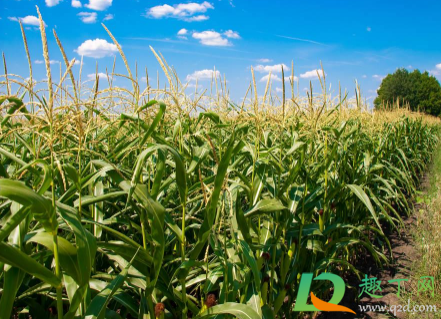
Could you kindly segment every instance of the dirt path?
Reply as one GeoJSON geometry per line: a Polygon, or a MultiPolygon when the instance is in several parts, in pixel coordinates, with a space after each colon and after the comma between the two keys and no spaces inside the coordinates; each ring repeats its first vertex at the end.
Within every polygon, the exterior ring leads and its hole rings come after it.
{"type": "MultiPolygon", "coordinates": [[[[359,304],[363,306],[368,305],[385,305],[389,306],[402,304],[402,300],[397,296],[398,286],[398,282],[389,283],[388,280],[403,279],[409,279],[412,274],[411,272],[414,264],[419,258],[418,253],[414,246],[410,232],[417,220],[412,216],[404,220],[405,228],[400,234],[395,232],[391,234],[389,238],[391,243],[394,261],[390,266],[382,270],[373,268],[369,273],[371,276],[375,276],[379,280],[381,280],[383,288],[382,292],[377,294],[384,296],[381,298],[372,298],[364,294],[360,300],[359,304]]],[[[396,313],[396,315],[389,313],[389,314],[374,312],[360,313],[356,318],[391,318],[389,317],[405,318],[405,314],[401,312],[396,313]]],[[[400,291],[401,297],[408,286],[410,282],[400,281],[400,291]]]]}
{"type": "MultiPolygon", "coordinates": [[[[360,311],[360,307],[364,307],[369,305],[394,306],[403,304],[403,300],[397,296],[398,286],[398,282],[389,283],[388,280],[401,279],[410,279],[415,262],[420,258],[413,242],[411,231],[416,224],[416,214],[406,218],[402,218],[405,226],[400,233],[393,231],[388,235],[391,245],[394,259],[389,266],[382,269],[378,268],[372,261],[372,266],[360,265],[356,266],[362,273],[381,281],[381,287],[382,291],[376,290],[374,294],[384,296],[381,298],[374,298],[364,293],[357,302],[361,281],[354,277],[348,283],[354,289],[346,289],[345,297],[339,304],[354,310],[358,314],[343,313],[339,312],[337,313],[323,312],[318,314],[317,319],[330,319],[339,318],[346,319],[361,318],[366,319],[371,318],[375,319],[386,318],[406,318],[406,314],[402,312],[392,313],[368,311],[364,312],[360,311]]],[[[409,287],[410,281],[407,282],[401,281],[400,285],[401,297],[405,291],[409,287]]],[[[418,203],[413,211],[418,211],[421,207],[418,203]]]]}
{"type": "MultiPolygon", "coordinates": [[[[398,312],[394,313],[377,311],[368,311],[367,306],[386,306],[385,310],[392,306],[406,306],[410,295],[410,304],[415,297],[416,286],[415,279],[416,275],[431,275],[437,278],[441,273],[429,270],[441,261],[441,256],[435,255],[433,251],[427,268],[428,253],[424,252],[424,256],[420,255],[421,251],[414,241],[414,237],[437,241],[438,236],[441,225],[441,181],[441,148],[436,153],[432,164],[423,178],[420,187],[423,191],[420,196],[426,199],[414,205],[413,214],[409,217],[403,217],[404,227],[399,231],[387,231],[392,249],[393,260],[389,266],[382,269],[376,266],[371,257],[361,261],[355,267],[369,277],[375,277],[381,281],[382,291],[377,290],[373,294],[383,296],[379,298],[374,298],[365,293],[358,298],[361,282],[357,277],[345,278],[348,287],[344,297],[340,304],[355,311],[356,315],[350,313],[334,312],[323,312],[318,314],[315,319],[332,319],[336,318],[349,319],[357,318],[362,319],[401,318],[399,319],[409,318],[409,314],[413,318],[441,318],[440,315],[421,313],[398,312]],[[396,279],[410,279],[406,282],[400,281],[400,290],[401,298],[397,296],[398,286],[397,282],[390,283],[387,281],[396,279]],[[421,268],[422,260],[426,261],[426,266],[421,268]],[[428,198],[435,198],[436,206],[432,200],[427,201],[428,198]],[[364,307],[365,311],[361,311],[364,307]]],[[[440,298],[431,299],[426,298],[422,294],[422,298],[416,298],[415,302],[422,304],[432,304],[440,306],[440,298]]],[[[435,295],[439,290],[435,283],[435,295]]],[[[441,248],[439,242],[434,250],[441,248]]]]}

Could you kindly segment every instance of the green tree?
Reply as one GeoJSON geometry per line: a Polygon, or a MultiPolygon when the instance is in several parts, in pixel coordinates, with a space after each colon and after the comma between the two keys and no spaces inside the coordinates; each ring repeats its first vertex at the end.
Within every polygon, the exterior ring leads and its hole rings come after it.
{"type": "Polygon", "coordinates": [[[421,111],[432,115],[439,116],[441,113],[441,88],[440,84],[436,78],[430,75],[427,71],[422,74],[418,69],[411,72],[405,69],[398,69],[395,73],[387,75],[383,80],[377,92],[378,96],[374,101],[375,108],[380,109],[387,105],[392,106],[399,100],[401,105],[405,103],[409,104],[411,110],[416,111],[421,111]]]}

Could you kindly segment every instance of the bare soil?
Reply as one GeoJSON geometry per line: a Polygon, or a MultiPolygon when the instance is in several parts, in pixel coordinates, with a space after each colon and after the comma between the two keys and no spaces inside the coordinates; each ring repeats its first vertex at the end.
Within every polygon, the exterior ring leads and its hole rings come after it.
{"type": "MultiPolygon", "coordinates": [[[[384,305],[389,306],[402,304],[404,301],[397,296],[398,282],[388,283],[389,280],[398,279],[410,279],[414,265],[420,257],[413,242],[411,231],[415,226],[417,221],[415,215],[407,217],[402,217],[405,227],[398,232],[396,230],[392,231],[388,231],[388,236],[392,249],[393,261],[387,266],[383,268],[377,267],[372,259],[368,257],[357,264],[356,268],[369,277],[375,277],[381,281],[381,285],[382,291],[377,290],[374,294],[384,296],[381,298],[373,298],[365,293],[359,297],[361,281],[357,277],[345,278],[345,280],[352,289],[347,288],[343,299],[340,304],[355,311],[356,315],[350,313],[334,312],[319,312],[315,319],[351,319],[355,318],[362,319],[370,319],[395,318],[404,319],[406,315],[404,312],[397,312],[396,316],[392,313],[370,312],[360,312],[360,306],[373,305],[384,305]]],[[[410,284],[410,281],[405,282],[401,280],[400,285],[401,297],[410,284]]],[[[427,178],[423,177],[421,188],[427,189],[427,178]]],[[[425,208],[420,204],[414,204],[414,211],[425,208]]]]}

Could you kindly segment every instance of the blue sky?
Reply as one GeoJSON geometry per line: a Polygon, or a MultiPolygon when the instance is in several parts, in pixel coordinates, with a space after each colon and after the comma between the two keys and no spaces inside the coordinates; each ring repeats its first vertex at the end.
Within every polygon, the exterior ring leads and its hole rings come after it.
{"type": "MultiPolygon", "coordinates": [[[[337,94],[339,82],[352,93],[357,79],[366,98],[373,99],[382,77],[400,67],[427,70],[441,80],[441,1],[428,0],[356,1],[302,1],[260,0],[250,1],[230,0],[192,1],[150,0],[2,0],[0,4],[0,50],[7,56],[8,72],[28,77],[28,67],[19,26],[17,20],[21,18],[25,27],[34,68],[34,78],[45,79],[41,42],[38,29],[35,25],[36,5],[38,5],[46,23],[52,67],[57,70],[62,59],[51,31],[56,30],[70,59],[84,57],[83,77],[95,72],[97,61],[99,73],[112,68],[114,54],[118,54],[112,41],[101,25],[101,21],[109,28],[122,46],[132,69],[138,64],[140,77],[144,76],[144,67],[148,68],[150,80],[156,83],[156,72],[160,70],[160,82],[164,83],[162,72],[148,45],[162,53],[169,64],[173,66],[183,82],[189,81],[191,86],[197,77],[201,87],[209,89],[211,76],[214,68],[227,78],[232,98],[237,100],[243,97],[251,80],[251,65],[255,71],[259,94],[263,94],[266,83],[265,77],[272,69],[273,90],[276,95],[282,86],[281,64],[285,65],[285,77],[290,76],[291,60],[300,92],[312,82],[315,91],[321,90],[316,71],[322,63],[325,70],[328,88],[333,94],[337,94]]],[[[125,73],[123,62],[118,55],[116,73],[125,73]]]]}

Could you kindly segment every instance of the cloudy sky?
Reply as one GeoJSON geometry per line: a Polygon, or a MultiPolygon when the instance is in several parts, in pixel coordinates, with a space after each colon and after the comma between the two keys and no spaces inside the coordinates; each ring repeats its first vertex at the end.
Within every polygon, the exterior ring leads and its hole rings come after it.
{"type": "MultiPolygon", "coordinates": [[[[284,68],[286,85],[293,60],[296,85],[301,93],[311,83],[317,92],[320,88],[317,73],[323,63],[329,90],[336,95],[339,82],[352,93],[357,79],[365,97],[372,99],[383,77],[400,67],[427,70],[441,80],[441,1],[427,0],[352,1],[346,0],[326,1],[237,0],[185,1],[153,0],[0,0],[0,49],[6,56],[9,73],[27,76],[28,67],[18,22],[20,18],[25,26],[34,69],[34,77],[43,79],[45,74],[35,6],[38,5],[45,21],[52,67],[59,69],[60,53],[51,31],[55,29],[70,59],[84,57],[83,74],[92,79],[98,62],[98,72],[105,74],[106,68],[111,69],[117,49],[100,23],[105,23],[120,43],[133,69],[137,63],[140,74],[145,74],[144,67],[148,68],[150,80],[156,82],[156,74],[160,68],[148,45],[162,53],[168,63],[176,69],[181,80],[193,84],[197,78],[200,86],[209,89],[212,72],[226,77],[232,98],[238,100],[245,94],[251,79],[251,65],[254,69],[259,90],[263,92],[270,70],[274,93],[279,92],[282,85],[281,64],[284,68]]],[[[124,73],[123,61],[118,55],[116,73],[124,73]]],[[[160,82],[165,78],[160,74],[160,82]]]]}

